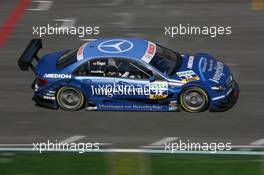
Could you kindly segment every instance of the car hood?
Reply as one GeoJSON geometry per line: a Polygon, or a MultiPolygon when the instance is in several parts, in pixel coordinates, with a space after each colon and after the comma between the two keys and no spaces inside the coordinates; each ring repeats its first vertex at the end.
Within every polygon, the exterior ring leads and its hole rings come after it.
{"type": "Polygon", "coordinates": [[[177,71],[172,77],[174,79],[179,79],[183,81],[187,82],[195,80],[211,81],[220,84],[224,84],[230,75],[230,71],[227,65],[226,65],[220,61],[214,58],[210,55],[202,53],[198,53],[200,54],[192,55],[182,54],[182,62],[181,66],[177,71]]]}

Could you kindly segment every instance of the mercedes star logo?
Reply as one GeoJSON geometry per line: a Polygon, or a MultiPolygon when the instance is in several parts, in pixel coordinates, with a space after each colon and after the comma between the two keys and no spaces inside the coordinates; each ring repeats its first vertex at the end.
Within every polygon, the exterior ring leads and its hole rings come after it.
{"type": "Polygon", "coordinates": [[[130,41],[121,39],[115,39],[111,40],[108,40],[103,42],[98,45],[98,49],[103,52],[108,53],[120,53],[128,51],[132,49],[133,48],[133,44],[130,41]]]}

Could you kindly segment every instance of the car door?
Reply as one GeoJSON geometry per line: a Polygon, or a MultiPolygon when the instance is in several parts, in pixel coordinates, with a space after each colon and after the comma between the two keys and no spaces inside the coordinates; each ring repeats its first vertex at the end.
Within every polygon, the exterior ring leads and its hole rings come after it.
{"type": "Polygon", "coordinates": [[[74,72],[74,77],[84,86],[86,91],[88,95],[89,100],[94,100],[97,102],[107,101],[111,101],[111,97],[113,96],[112,90],[114,85],[114,77],[109,77],[105,75],[105,67],[106,69],[108,59],[106,58],[97,58],[88,61],[79,66],[74,72]]]}
{"type": "Polygon", "coordinates": [[[118,65],[119,76],[115,77],[115,86],[121,91],[115,94],[114,100],[120,100],[130,102],[132,103],[147,104],[159,103],[161,99],[165,99],[169,97],[168,83],[160,77],[156,75],[150,69],[146,67],[138,61],[129,59],[121,58],[115,58],[119,64],[118,65]]]}

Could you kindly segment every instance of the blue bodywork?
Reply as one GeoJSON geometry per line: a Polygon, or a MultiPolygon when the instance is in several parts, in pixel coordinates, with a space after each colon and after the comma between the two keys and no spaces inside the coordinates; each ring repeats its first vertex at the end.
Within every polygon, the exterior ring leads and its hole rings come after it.
{"type": "Polygon", "coordinates": [[[171,75],[167,75],[149,64],[149,60],[154,53],[150,51],[151,47],[156,46],[156,44],[143,39],[133,38],[115,38],[111,39],[98,39],[85,44],[78,49],[75,61],[65,67],[58,69],[57,64],[58,59],[69,51],[62,51],[44,55],[38,62],[35,68],[37,78],[48,82],[43,86],[39,86],[36,80],[33,85],[35,91],[33,99],[37,104],[56,109],[58,108],[56,97],[57,91],[63,86],[72,86],[79,89],[85,96],[87,110],[91,105],[93,110],[111,110],[154,111],[179,111],[181,107],[179,100],[179,96],[183,89],[190,86],[197,86],[206,91],[209,97],[209,107],[210,111],[225,111],[229,109],[236,103],[239,92],[238,86],[234,79],[227,65],[209,55],[204,53],[200,53],[193,55],[181,54],[180,67],[171,75]],[[90,60],[99,59],[104,59],[107,58],[115,58],[131,60],[135,61],[152,71],[160,79],[135,79],[119,77],[81,76],[74,74],[75,70],[81,65],[90,60]],[[124,88],[121,93],[113,93],[119,87],[124,88]],[[160,93],[157,98],[154,91],[160,88],[160,93]],[[117,48],[108,46],[121,43],[117,48]],[[104,91],[99,92],[100,88],[104,91]]]}

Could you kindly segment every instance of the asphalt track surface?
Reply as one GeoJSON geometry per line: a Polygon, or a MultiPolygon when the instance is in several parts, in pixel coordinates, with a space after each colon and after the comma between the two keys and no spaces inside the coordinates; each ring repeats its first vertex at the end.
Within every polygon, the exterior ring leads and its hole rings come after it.
{"type": "MultiPolygon", "coordinates": [[[[31,11],[27,10],[12,32],[4,47],[0,48],[0,144],[30,144],[34,142],[52,140],[62,140],[77,135],[85,136],[81,141],[112,143],[114,147],[122,148],[148,145],[165,137],[177,137],[194,141],[229,141],[234,144],[247,145],[256,140],[264,138],[264,108],[263,104],[264,94],[263,90],[264,84],[263,78],[264,72],[264,10],[255,11],[251,9],[252,2],[244,0],[199,0],[195,1],[185,0],[139,0],[135,1],[125,0],[98,0],[94,1],[68,0],[53,0],[51,7],[44,11],[31,11]],[[18,69],[17,60],[30,40],[37,37],[32,35],[32,26],[44,26],[57,23],[53,20],[54,19],[76,18],[75,26],[100,26],[101,32],[99,36],[86,36],[86,38],[105,37],[143,37],[159,43],[183,53],[207,52],[222,60],[230,66],[241,88],[240,98],[236,106],[229,111],[222,113],[214,113],[206,112],[197,114],[166,112],[91,112],[87,111],[69,112],[58,110],[52,110],[35,106],[31,98],[33,93],[30,86],[34,77],[33,72],[22,72],[18,69]],[[232,34],[213,38],[202,36],[180,36],[172,38],[164,35],[164,26],[176,26],[181,23],[185,24],[215,26],[213,25],[232,26],[232,34]]],[[[55,51],[62,49],[79,47],[83,42],[76,36],[43,36],[43,43],[44,47],[39,54],[55,51]]],[[[18,0],[0,1],[0,19],[1,25],[17,4],[18,0]]],[[[38,3],[33,2],[28,8],[37,8],[38,3]]]]}

